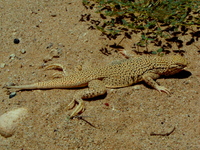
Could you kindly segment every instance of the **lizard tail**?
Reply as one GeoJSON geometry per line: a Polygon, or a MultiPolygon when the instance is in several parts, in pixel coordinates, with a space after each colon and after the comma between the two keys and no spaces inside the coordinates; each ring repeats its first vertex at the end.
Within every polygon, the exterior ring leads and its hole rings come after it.
{"type": "Polygon", "coordinates": [[[26,85],[12,86],[5,86],[2,88],[13,89],[22,89],[20,90],[27,89],[37,89],[37,86],[34,84],[30,84],[32,85],[26,85]]]}

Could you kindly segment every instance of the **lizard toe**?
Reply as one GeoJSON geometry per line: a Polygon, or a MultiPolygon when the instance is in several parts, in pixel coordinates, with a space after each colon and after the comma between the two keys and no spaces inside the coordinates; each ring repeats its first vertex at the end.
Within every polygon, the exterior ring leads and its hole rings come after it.
{"type": "Polygon", "coordinates": [[[170,94],[170,90],[163,86],[158,86],[157,85],[156,90],[160,92],[160,93],[163,92],[167,94],[170,94]]]}

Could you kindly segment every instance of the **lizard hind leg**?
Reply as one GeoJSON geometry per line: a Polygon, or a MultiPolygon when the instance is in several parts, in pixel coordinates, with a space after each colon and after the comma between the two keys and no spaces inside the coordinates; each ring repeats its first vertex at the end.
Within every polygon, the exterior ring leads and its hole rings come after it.
{"type": "Polygon", "coordinates": [[[77,102],[77,105],[73,111],[70,116],[70,118],[72,118],[85,110],[85,107],[83,99],[87,99],[102,95],[103,95],[107,92],[106,87],[102,81],[100,80],[93,80],[88,83],[88,88],[78,91],[74,96],[73,100],[69,103],[68,108],[69,109],[73,108],[77,102]]]}
{"type": "Polygon", "coordinates": [[[55,73],[53,74],[53,78],[60,78],[66,76],[67,76],[67,72],[63,65],[59,64],[52,64],[50,65],[46,67],[45,66],[45,70],[49,70],[52,69],[56,70],[60,70],[64,73],[55,73]]]}

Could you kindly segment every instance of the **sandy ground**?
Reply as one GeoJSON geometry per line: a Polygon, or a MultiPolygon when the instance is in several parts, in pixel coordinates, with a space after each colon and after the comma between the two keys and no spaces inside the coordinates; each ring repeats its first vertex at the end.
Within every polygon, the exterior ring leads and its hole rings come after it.
{"type": "MultiPolygon", "coordinates": [[[[86,106],[86,110],[83,114],[85,120],[78,119],[68,120],[67,117],[72,111],[66,110],[64,106],[68,104],[77,90],[64,90],[58,89],[48,90],[18,91],[16,96],[10,99],[5,89],[0,89],[0,115],[13,109],[23,107],[28,108],[29,112],[29,117],[18,126],[14,135],[8,138],[0,137],[0,150],[61,150],[70,149],[95,150],[100,149],[111,150],[126,150],[130,149],[137,150],[196,150],[200,148],[199,138],[200,134],[199,113],[200,81],[200,56],[198,52],[200,44],[196,41],[194,44],[181,48],[186,51],[185,55],[191,63],[182,74],[177,77],[157,80],[161,85],[168,87],[171,91],[170,96],[164,93],[160,94],[155,90],[147,87],[142,84],[124,88],[109,90],[106,96],[93,100],[85,102],[86,106]]],[[[35,1],[22,0],[18,1],[10,0],[0,2],[1,25],[0,26],[1,41],[0,48],[0,86],[3,87],[6,83],[11,82],[18,84],[27,84],[51,79],[54,73],[59,72],[54,70],[44,70],[44,66],[56,63],[63,64],[68,72],[71,72],[78,69],[108,64],[114,60],[124,58],[121,54],[114,51],[108,56],[102,54],[99,50],[107,44],[113,43],[113,41],[102,37],[100,32],[96,30],[88,30],[89,24],[86,22],[79,22],[82,14],[88,13],[79,0],[49,0],[35,1]],[[14,44],[13,41],[16,37],[20,40],[20,44],[14,44]],[[55,57],[51,59],[52,50],[56,51],[55,57]]],[[[126,48],[128,53],[133,53],[129,43],[134,42],[139,35],[135,35],[135,38],[130,41],[123,41],[122,45],[126,48]]]]}

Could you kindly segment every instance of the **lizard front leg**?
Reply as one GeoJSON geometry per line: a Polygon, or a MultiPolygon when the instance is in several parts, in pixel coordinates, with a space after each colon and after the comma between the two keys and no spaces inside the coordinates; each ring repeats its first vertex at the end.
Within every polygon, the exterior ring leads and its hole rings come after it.
{"type": "Polygon", "coordinates": [[[68,106],[69,110],[70,109],[75,106],[75,103],[79,103],[78,104],[75,108],[71,115],[70,114],[70,118],[72,118],[78,114],[79,113],[85,110],[85,107],[83,99],[87,99],[102,95],[106,93],[107,92],[105,84],[100,80],[93,80],[88,83],[88,88],[77,92],[74,97],[73,99],[68,106]]]}
{"type": "Polygon", "coordinates": [[[153,80],[156,79],[160,77],[160,75],[153,73],[147,73],[142,76],[142,77],[145,82],[146,83],[150,86],[152,87],[161,93],[162,92],[166,92],[164,93],[170,94],[170,92],[166,87],[158,85],[158,83],[155,83],[157,82],[153,80]]]}

